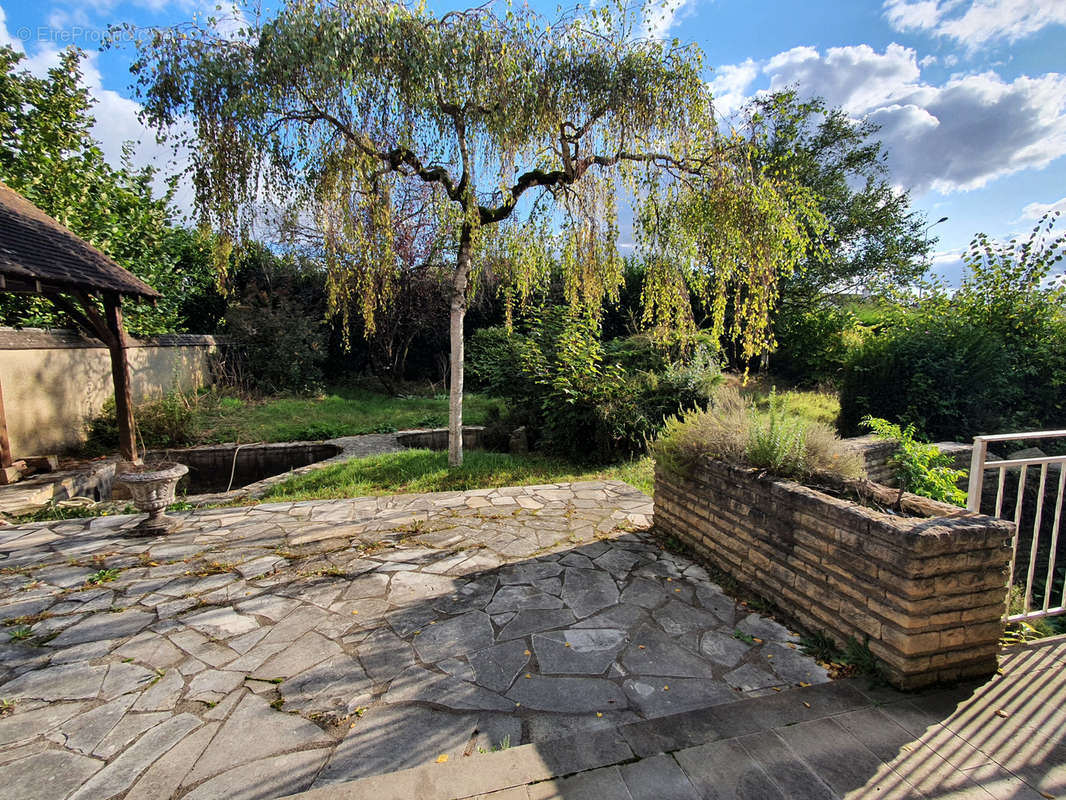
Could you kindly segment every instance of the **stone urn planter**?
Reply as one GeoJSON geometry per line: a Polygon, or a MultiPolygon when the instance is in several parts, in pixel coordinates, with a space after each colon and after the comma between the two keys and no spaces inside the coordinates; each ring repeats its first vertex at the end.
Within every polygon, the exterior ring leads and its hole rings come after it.
{"type": "Polygon", "coordinates": [[[139,511],[148,513],[148,517],[134,529],[137,533],[145,535],[156,535],[168,533],[180,527],[181,521],[165,515],[164,511],[168,505],[174,502],[176,486],[181,477],[188,473],[188,467],[179,463],[167,462],[144,465],[138,465],[119,475],[114,479],[127,487],[132,496],[133,503],[139,511]]]}

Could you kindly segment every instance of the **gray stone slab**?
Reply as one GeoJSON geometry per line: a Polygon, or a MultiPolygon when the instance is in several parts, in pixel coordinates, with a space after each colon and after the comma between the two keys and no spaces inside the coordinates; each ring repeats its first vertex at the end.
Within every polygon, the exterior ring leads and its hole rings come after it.
{"type": "Polygon", "coordinates": [[[107,666],[94,666],[84,663],[74,663],[30,671],[3,685],[0,690],[5,698],[16,700],[23,698],[50,701],[85,699],[95,698],[99,693],[108,669],[107,666]]]}
{"type": "Polygon", "coordinates": [[[574,615],[569,609],[561,608],[548,609],[520,610],[501,630],[498,637],[501,641],[523,637],[530,633],[568,626],[574,623],[575,619],[574,615]]]}
{"type": "Polygon", "coordinates": [[[463,613],[467,611],[484,609],[492,600],[498,584],[497,576],[493,573],[488,573],[460,583],[452,593],[435,598],[432,602],[433,608],[440,612],[452,615],[463,613]]]}
{"type": "Polygon", "coordinates": [[[661,800],[666,797],[672,800],[700,800],[700,797],[685,773],[671,756],[660,755],[642,759],[634,763],[620,765],[619,769],[623,780],[633,800],[661,800]]]}
{"type": "Polygon", "coordinates": [[[716,664],[726,667],[734,667],[752,651],[752,645],[738,639],[730,633],[719,631],[708,631],[700,638],[700,650],[701,654],[716,664]]]}
{"type": "Polygon", "coordinates": [[[739,742],[757,761],[769,777],[791,797],[801,800],[836,800],[836,796],[823,781],[808,768],[787,746],[774,730],[740,738],[739,742]]]}
{"type": "Polygon", "coordinates": [[[389,575],[381,573],[372,573],[362,575],[352,580],[342,595],[344,599],[351,600],[369,597],[385,597],[389,584],[389,575]]]}
{"type": "Polygon", "coordinates": [[[619,592],[614,578],[606,571],[569,568],[565,569],[562,599],[579,619],[618,602],[619,592]]]}
{"type": "Polygon", "coordinates": [[[151,631],[147,631],[134,637],[120,647],[115,650],[115,655],[125,658],[131,658],[135,661],[154,669],[165,668],[182,661],[187,655],[166,638],[151,631]]]}
{"type": "Polygon", "coordinates": [[[169,713],[162,712],[155,713],[133,713],[124,715],[93,750],[92,755],[106,759],[110,759],[121,751],[143,733],[171,718],[169,713]]]}
{"type": "Polygon", "coordinates": [[[781,685],[784,681],[769,670],[749,663],[740,666],[724,675],[724,680],[731,686],[745,692],[750,692],[781,685]]]}
{"type": "MultiPolygon", "coordinates": [[[[874,753],[857,741],[833,719],[827,718],[778,729],[777,733],[798,756],[835,792],[841,796],[865,788],[871,778],[882,771],[883,763],[874,753]]],[[[877,786],[868,787],[872,793],[878,790],[877,786]]]]}
{"type": "Polygon", "coordinates": [[[528,678],[520,677],[506,695],[525,709],[564,712],[595,712],[616,711],[628,707],[626,696],[613,682],[600,678],[574,677],[545,677],[533,674],[528,678]]]}
{"type": "Polygon", "coordinates": [[[697,586],[696,593],[698,601],[702,606],[716,615],[727,625],[732,626],[735,620],[736,612],[736,602],[722,591],[716,584],[706,583],[697,586]]]}
{"type": "Polygon", "coordinates": [[[368,705],[371,701],[373,682],[358,661],[343,653],[332,657],[310,669],[282,683],[279,687],[286,711],[299,711],[307,716],[331,714],[338,719],[345,718],[359,707],[368,705]]]}
{"type": "Polygon", "coordinates": [[[648,627],[642,627],[630,635],[630,643],[620,660],[626,670],[637,675],[648,676],[708,678],[713,676],[713,670],[709,663],[675,642],[666,634],[648,627]]]}
{"type": "Polygon", "coordinates": [[[64,631],[55,639],[49,642],[48,646],[56,648],[100,640],[122,639],[136,634],[155,620],[155,614],[135,609],[129,609],[116,613],[100,613],[94,614],[64,631]]]}
{"type": "Polygon", "coordinates": [[[675,759],[691,781],[701,797],[707,800],[785,800],[791,796],[783,794],[752,756],[735,740],[727,740],[681,750],[674,754],[675,759]]]}
{"type": "Polygon", "coordinates": [[[412,642],[420,658],[425,662],[435,662],[450,657],[469,653],[486,648],[493,643],[493,628],[489,617],[485,612],[474,611],[428,626],[413,638],[412,642]]]}
{"type": "Polygon", "coordinates": [[[563,601],[556,597],[531,586],[521,585],[512,585],[500,588],[485,609],[490,614],[495,614],[536,609],[555,609],[563,607],[563,601]]]}
{"type": "Polygon", "coordinates": [[[384,705],[372,708],[349,730],[314,783],[318,787],[404,769],[435,761],[441,754],[456,758],[464,752],[476,728],[478,716],[474,714],[455,714],[428,708],[384,705]]]}
{"type": "Polygon", "coordinates": [[[131,692],[138,692],[152,683],[158,677],[155,672],[137,664],[120,662],[110,664],[102,686],[100,695],[103,700],[110,700],[131,692]]]}
{"type": "Polygon", "coordinates": [[[59,726],[86,708],[86,703],[53,703],[40,708],[34,708],[25,710],[19,709],[17,704],[15,713],[0,718],[0,747],[11,747],[30,740],[59,726]]]}
{"type": "Polygon", "coordinates": [[[221,726],[221,722],[211,722],[186,737],[150,766],[131,788],[123,800],[158,800],[175,796],[183,779],[206,748],[221,726]]]}
{"type": "Polygon", "coordinates": [[[633,800],[616,766],[610,766],[563,778],[558,778],[533,784],[527,788],[528,800],[602,800],[607,797],[616,800],[633,800]]]}
{"type": "Polygon", "coordinates": [[[82,785],[80,789],[71,796],[70,800],[98,800],[112,797],[127,790],[140,775],[165,753],[187,735],[201,725],[200,721],[190,714],[180,714],[158,725],[143,735],[140,739],[82,785]]]}
{"type": "Polygon", "coordinates": [[[196,674],[189,682],[185,697],[189,700],[210,703],[216,703],[224,696],[242,684],[245,676],[238,672],[219,670],[206,670],[196,674]]]}
{"type": "Polygon", "coordinates": [[[519,584],[532,584],[541,579],[556,577],[561,574],[562,568],[557,561],[535,559],[505,566],[499,570],[499,579],[501,583],[506,585],[519,584]]]}
{"type": "Polygon", "coordinates": [[[788,646],[775,643],[769,643],[762,646],[761,654],[772,671],[781,678],[783,682],[795,685],[827,683],[830,679],[826,669],[818,664],[812,657],[805,655],[797,649],[788,646]]]}
{"type": "Polygon", "coordinates": [[[627,642],[627,632],[618,629],[576,628],[532,635],[533,650],[536,654],[540,673],[545,674],[600,675],[604,673],[627,642]]]}
{"type": "Polygon", "coordinates": [[[413,647],[387,628],[382,628],[373,632],[357,646],[360,660],[370,677],[378,683],[387,682],[404,670],[415,664],[415,656],[413,647]]]}
{"type": "Polygon", "coordinates": [[[214,776],[234,767],[291,750],[330,745],[333,740],[317,726],[297,716],[273,710],[267,700],[253,694],[247,694],[212,741],[210,746],[183,781],[183,785],[193,785],[202,780],[214,776]]]}
{"type": "Polygon", "coordinates": [[[670,596],[660,581],[648,578],[632,578],[621,594],[621,602],[636,605],[649,609],[653,609],[664,603],[670,596]]]}
{"type": "Polygon", "coordinates": [[[103,765],[99,761],[63,751],[49,750],[0,766],[0,800],[53,800],[64,798],[91,777],[103,765]]]}
{"type": "Polygon", "coordinates": [[[666,604],[652,612],[653,617],[666,633],[675,636],[690,632],[696,632],[700,633],[721,628],[723,624],[721,620],[711,612],[697,608],[673,598],[671,598],[666,604]]]}
{"type": "Polygon", "coordinates": [[[650,619],[647,610],[639,606],[620,603],[609,607],[576,623],[574,627],[581,628],[617,628],[627,630],[632,630],[649,623],[650,619]]]}
{"type": "Polygon", "coordinates": [[[773,620],[765,618],[758,614],[752,613],[737,623],[736,628],[754,637],[760,638],[765,642],[772,642],[785,643],[792,642],[797,644],[801,638],[790,632],[787,628],[773,620]]]}
{"type": "Polygon", "coordinates": [[[86,755],[91,754],[125,714],[136,699],[131,696],[122,696],[110,702],[79,715],[61,725],[51,738],[71,750],[86,755]]]}
{"type": "Polygon", "coordinates": [[[514,703],[485,688],[446,674],[434,673],[416,666],[407,669],[393,680],[383,700],[387,703],[425,702],[457,710],[510,711],[514,703]]]}
{"type": "Polygon", "coordinates": [[[134,711],[168,711],[175,708],[185,688],[185,682],[180,672],[175,668],[170,668],[153,684],[146,689],[136,701],[133,708],[134,711]]]}
{"type": "Polygon", "coordinates": [[[386,600],[392,605],[401,606],[424,602],[453,593],[455,589],[455,579],[428,573],[401,571],[393,574],[391,580],[386,600]]]}
{"type": "Polygon", "coordinates": [[[250,674],[252,678],[264,680],[283,679],[298,675],[327,659],[340,654],[342,650],[338,644],[316,632],[312,631],[301,637],[270,658],[250,674]]]}
{"type": "Polygon", "coordinates": [[[183,618],[182,622],[192,628],[214,639],[227,639],[245,634],[259,628],[259,623],[252,618],[236,613],[232,608],[225,607],[212,609],[183,618]]]}
{"type": "Polygon", "coordinates": [[[518,675],[528,664],[531,654],[523,640],[512,640],[471,654],[467,657],[475,673],[477,683],[495,692],[504,692],[511,686],[518,675]]]}
{"type": "Polygon", "coordinates": [[[263,594],[256,597],[237,603],[235,607],[241,614],[263,616],[275,622],[284,618],[299,605],[299,601],[271,594],[263,594]]]}
{"type": "Polygon", "coordinates": [[[723,682],[708,678],[652,678],[642,677],[626,680],[622,686],[633,707],[638,708],[645,717],[655,717],[668,715],[725,704],[736,700],[736,693],[723,682]]]}
{"type": "Polygon", "coordinates": [[[304,791],[310,787],[316,775],[325,763],[330,754],[328,749],[315,749],[267,758],[235,768],[207,781],[184,796],[183,800],[262,800],[268,797],[278,797],[304,791]]]}

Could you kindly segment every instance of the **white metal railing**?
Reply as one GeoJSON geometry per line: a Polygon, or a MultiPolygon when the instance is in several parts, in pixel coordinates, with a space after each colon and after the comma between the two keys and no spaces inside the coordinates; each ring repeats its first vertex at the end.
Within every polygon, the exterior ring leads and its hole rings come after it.
{"type": "Polygon", "coordinates": [[[1014,513],[1015,533],[1013,539],[1009,586],[1013,589],[1019,543],[1023,530],[1023,510],[1026,482],[1030,468],[1039,467],[1039,482],[1031,529],[1032,534],[1022,613],[1008,614],[1008,621],[1032,619],[1066,613],[1066,581],[1059,595],[1057,604],[1053,604],[1053,594],[1057,551],[1063,516],[1064,492],[1066,488],[1066,456],[1057,456],[987,461],[988,444],[995,442],[1066,438],[1066,430],[975,436],[969,477],[967,509],[979,512],[981,508],[985,472],[998,469],[998,474],[994,516],[1002,517],[1007,471],[1018,471],[1018,477],[1014,513]],[[1036,579],[1049,466],[1059,464],[1054,514],[1050,531],[1050,545],[1042,601],[1039,608],[1032,608],[1034,583],[1036,579]]]}

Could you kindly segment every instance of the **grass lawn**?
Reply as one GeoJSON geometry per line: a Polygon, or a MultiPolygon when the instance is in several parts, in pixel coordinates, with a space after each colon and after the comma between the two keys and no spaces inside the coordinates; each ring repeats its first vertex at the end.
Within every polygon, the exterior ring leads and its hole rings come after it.
{"type": "MultiPolygon", "coordinates": [[[[319,396],[272,398],[260,401],[247,401],[232,397],[221,397],[214,401],[202,400],[193,403],[195,441],[199,444],[234,442],[318,440],[336,437],[417,428],[445,427],[448,422],[448,395],[409,395],[390,396],[356,386],[335,387],[319,396]]],[[[474,425],[481,424],[487,419],[488,411],[497,401],[474,394],[464,396],[464,422],[474,425]]]]}
{"type": "Polygon", "coordinates": [[[653,463],[649,458],[603,468],[584,468],[562,460],[536,455],[520,456],[482,451],[466,451],[463,465],[457,469],[448,469],[447,453],[420,449],[404,451],[354,460],[295,477],[275,487],[261,501],[326,499],[378,495],[467,490],[481,488],[609,479],[622,480],[651,495],[653,463]]]}
{"type": "Polygon", "coordinates": [[[750,377],[746,385],[741,385],[740,376],[729,375],[726,381],[734,384],[744,397],[755,403],[760,410],[768,409],[771,390],[776,389],[776,395],[782,403],[785,411],[804,420],[823,423],[834,427],[840,410],[839,398],[837,394],[831,392],[815,390],[791,389],[772,377],[750,377]]]}

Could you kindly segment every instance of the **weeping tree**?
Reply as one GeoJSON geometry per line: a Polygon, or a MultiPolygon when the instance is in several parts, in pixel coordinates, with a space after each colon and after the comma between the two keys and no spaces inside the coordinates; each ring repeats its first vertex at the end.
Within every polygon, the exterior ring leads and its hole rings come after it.
{"type": "Polygon", "coordinates": [[[719,136],[699,48],[641,37],[640,16],[618,6],[571,12],[549,21],[527,8],[482,8],[436,15],[424,7],[382,0],[288,0],[273,17],[235,25],[210,19],[173,28],[133,32],[139,51],[133,70],[147,121],[191,152],[197,207],[224,250],[245,242],[262,212],[284,206],[291,217],[320,228],[335,309],[354,301],[369,333],[373,333],[375,312],[391,299],[397,265],[397,191],[405,181],[422,183],[450,250],[450,465],[462,462],[463,320],[480,269],[491,268],[507,292],[508,307],[531,296],[554,265],[562,268],[568,300],[594,314],[617,293],[623,271],[617,247],[617,197],[637,197],[636,227],[650,266],[643,292],[648,325],[692,328],[690,289],[709,300],[715,327],[736,337],[753,355],[772,345],[768,323],[779,276],[790,271],[807,246],[807,232],[818,227],[814,203],[785,179],[758,171],[745,142],[719,136]]]}

